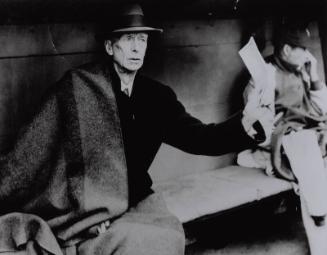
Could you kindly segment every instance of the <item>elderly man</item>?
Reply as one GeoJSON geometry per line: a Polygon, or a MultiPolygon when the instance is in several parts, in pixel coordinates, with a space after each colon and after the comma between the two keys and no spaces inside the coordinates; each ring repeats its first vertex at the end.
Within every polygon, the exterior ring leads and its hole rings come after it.
{"type": "Polygon", "coordinates": [[[152,33],[162,31],[144,24],[142,9],[136,4],[126,9],[118,19],[115,27],[102,33],[107,57],[102,62],[88,64],[68,72],[46,96],[40,108],[29,125],[23,129],[11,152],[1,158],[0,167],[0,252],[26,252],[62,254],[127,254],[140,255],[146,254],[171,255],[184,253],[184,234],[180,222],[169,213],[161,196],[151,190],[151,180],[147,171],[162,142],[194,154],[217,155],[250,147],[256,142],[243,130],[239,115],[222,123],[206,125],[186,112],[182,104],[178,101],[174,92],[168,87],[139,74],[147,48],[148,38],[152,33]]]}

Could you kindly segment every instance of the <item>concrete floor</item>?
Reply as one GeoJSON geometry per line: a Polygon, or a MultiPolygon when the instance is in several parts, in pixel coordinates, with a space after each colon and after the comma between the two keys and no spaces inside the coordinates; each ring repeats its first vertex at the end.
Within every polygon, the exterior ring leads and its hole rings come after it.
{"type": "MultiPolygon", "coordinates": [[[[252,218],[245,219],[248,223],[241,224],[239,228],[235,225],[230,229],[223,229],[224,233],[228,232],[229,238],[228,238],[220,244],[218,241],[222,235],[217,224],[214,228],[217,230],[203,231],[211,233],[208,236],[197,242],[186,247],[186,255],[309,255],[307,241],[299,212],[288,215],[280,215],[259,220],[257,215],[252,218]]],[[[210,225],[215,225],[211,223],[210,225]]]]}

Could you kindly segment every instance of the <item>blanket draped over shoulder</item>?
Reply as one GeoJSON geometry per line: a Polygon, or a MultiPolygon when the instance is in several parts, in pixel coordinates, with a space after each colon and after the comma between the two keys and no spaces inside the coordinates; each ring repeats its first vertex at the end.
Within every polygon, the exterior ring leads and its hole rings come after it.
{"type": "Polygon", "coordinates": [[[272,135],[271,141],[272,163],[274,167],[275,172],[278,176],[290,181],[296,181],[296,178],[293,173],[286,155],[285,155],[282,144],[283,138],[287,133],[301,129],[311,129],[317,131],[317,136],[323,157],[325,157],[326,153],[326,149],[327,119],[327,115],[316,116],[308,113],[308,112],[301,109],[291,108],[284,108],[284,116],[276,125],[276,127],[272,135]]]}
{"type": "MultiPolygon", "coordinates": [[[[49,253],[60,254],[58,246],[63,247],[73,245],[90,237],[92,228],[104,222],[124,218],[124,213],[129,212],[127,170],[119,117],[117,107],[109,73],[104,64],[96,64],[68,72],[56,85],[46,97],[39,110],[28,125],[20,133],[14,146],[9,153],[1,157],[0,166],[0,251],[20,250],[23,244],[27,250],[29,240],[34,240],[49,253]]],[[[164,225],[165,221],[160,222],[155,217],[151,218],[151,210],[142,207],[141,211],[148,211],[147,225],[153,219],[157,225],[164,225]]],[[[153,207],[153,203],[143,203],[147,206],[153,207]]],[[[130,222],[133,214],[127,214],[130,222]]]]}

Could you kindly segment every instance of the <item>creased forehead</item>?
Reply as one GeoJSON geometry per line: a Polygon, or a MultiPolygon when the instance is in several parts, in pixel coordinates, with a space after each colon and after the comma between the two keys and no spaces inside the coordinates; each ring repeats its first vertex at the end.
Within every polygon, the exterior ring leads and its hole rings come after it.
{"type": "Polygon", "coordinates": [[[140,35],[144,36],[148,36],[148,33],[143,31],[139,31],[135,32],[130,32],[118,33],[117,37],[120,38],[123,36],[140,36],[140,35]]]}
{"type": "Polygon", "coordinates": [[[148,33],[144,32],[127,32],[123,33],[113,33],[111,37],[106,40],[110,40],[113,43],[119,41],[122,37],[131,36],[133,37],[138,36],[144,37],[148,38],[148,33]]]}

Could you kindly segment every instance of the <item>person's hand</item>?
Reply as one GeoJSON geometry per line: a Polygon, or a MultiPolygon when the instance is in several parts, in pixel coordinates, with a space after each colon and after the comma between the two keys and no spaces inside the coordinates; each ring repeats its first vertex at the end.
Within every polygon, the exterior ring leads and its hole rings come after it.
{"type": "Polygon", "coordinates": [[[306,50],[305,55],[306,53],[306,60],[307,60],[305,65],[308,70],[310,78],[310,81],[314,83],[319,81],[318,68],[318,64],[316,58],[309,52],[311,51],[306,50]]]}
{"type": "Polygon", "coordinates": [[[266,70],[265,75],[260,78],[262,79],[251,79],[247,88],[248,88],[245,92],[245,107],[243,111],[242,123],[244,128],[248,135],[254,139],[259,145],[265,146],[270,144],[271,135],[273,131],[274,127],[275,108],[274,103],[276,80],[275,76],[276,68],[270,64],[265,65],[266,70]]]}
{"type": "Polygon", "coordinates": [[[266,107],[259,107],[255,109],[249,109],[245,108],[243,112],[242,123],[243,126],[248,135],[255,140],[261,145],[264,146],[269,144],[272,132],[273,132],[275,119],[274,116],[274,112],[270,108],[266,107]]]}

